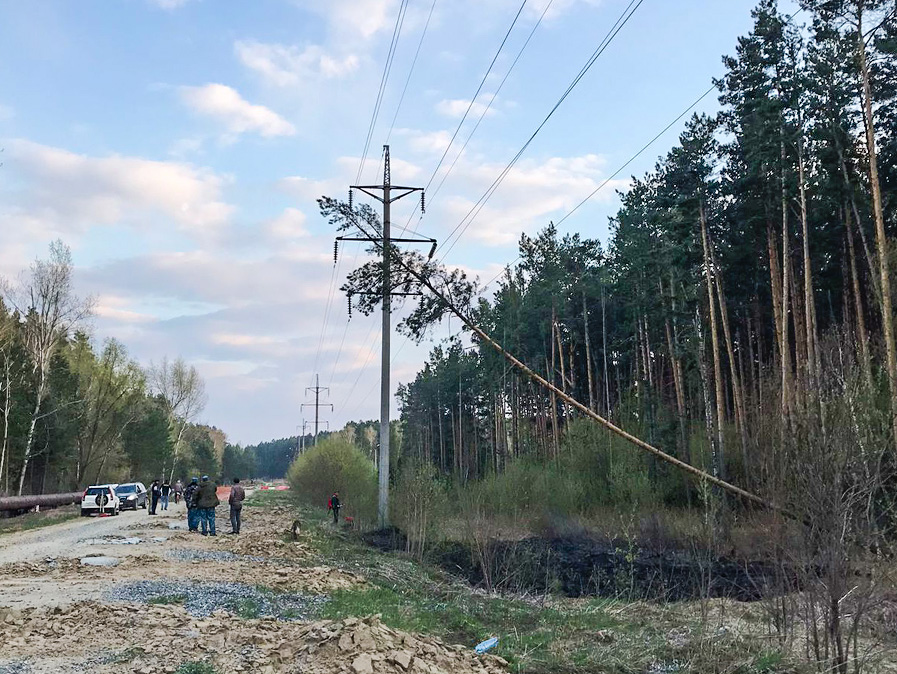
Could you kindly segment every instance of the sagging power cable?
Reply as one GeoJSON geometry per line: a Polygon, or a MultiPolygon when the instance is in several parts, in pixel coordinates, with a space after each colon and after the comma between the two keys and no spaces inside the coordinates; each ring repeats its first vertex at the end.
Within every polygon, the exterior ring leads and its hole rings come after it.
{"type": "MultiPolygon", "coordinates": [[[[671,455],[630,433],[600,415],[534,371],[514,356],[476,324],[422,274],[406,262],[400,255],[393,260],[412,276],[435,297],[482,341],[497,351],[514,367],[533,381],[614,434],[675,468],[707,482],[723,490],[791,518],[797,517],[784,508],[753,493],[687,463],[671,455]]],[[[374,244],[382,253],[383,247],[381,243],[377,243],[376,236],[366,231],[361,222],[355,222],[363,234],[374,240],[374,244]]]]}

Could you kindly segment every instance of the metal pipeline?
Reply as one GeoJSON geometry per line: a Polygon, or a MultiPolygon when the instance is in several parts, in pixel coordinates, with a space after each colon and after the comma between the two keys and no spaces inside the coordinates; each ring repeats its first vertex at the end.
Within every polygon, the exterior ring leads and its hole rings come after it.
{"type": "Polygon", "coordinates": [[[32,508],[36,506],[47,507],[66,505],[81,501],[83,491],[69,493],[0,497],[0,511],[23,510],[32,508]]]}

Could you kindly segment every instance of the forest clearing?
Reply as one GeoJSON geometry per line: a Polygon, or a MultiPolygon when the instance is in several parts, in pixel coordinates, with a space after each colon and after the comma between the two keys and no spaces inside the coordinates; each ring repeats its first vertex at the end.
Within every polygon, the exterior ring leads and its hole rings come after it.
{"type": "Polygon", "coordinates": [[[26,43],[12,48],[60,99],[46,110],[77,110],[91,125],[61,114],[51,126],[0,101],[3,143],[0,260],[0,674],[96,671],[183,674],[242,672],[558,674],[568,672],[779,674],[897,672],[897,251],[897,2],[893,0],[759,0],[755,6],[699,0],[496,0],[479,3],[348,0],[319,3],[274,1],[219,14],[197,0],[139,0],[102,19],[47,0],[47,21],[24,7],[0,6],[0,21],[96,36],[61,41],[44,63],[26,43]],[[137,78],[120,98],[66,71],[73,61],[118,83],[117,60],[137,78]],[[375,100],[369,125],[357,108],[360,92],[375,100]],[[717,68],[709,78],[698,66],[711,46],[717,68]],[[360,158],[342,144],[367,130],[360,158]],[[145,37],[126,50],[106,33],[145,37]],[[419,57],[432,82],[412,85],[419,57]],[[398,52],[406,79],[389,78],[398,52]],[[119,141],[97,145],[97,127],[119,141]],[[236,81],[258,104],[220,80],[236,81]],[[72,149],[47,146],[59,134],[72,149]]]}

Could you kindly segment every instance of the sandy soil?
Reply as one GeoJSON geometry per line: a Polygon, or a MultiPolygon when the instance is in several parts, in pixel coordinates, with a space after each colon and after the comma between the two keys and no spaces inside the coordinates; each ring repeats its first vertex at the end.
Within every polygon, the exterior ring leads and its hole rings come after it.
{"type": "MultiPolygon", "coordinates": [[[[37,561],[50,557],[75,558],[115,549],[116,556],[129,546],[101,546],[90,544],[90,540],[113,536],[132,536],[147,537],[164,535],[158,527],[161,521],[167,529],[169,522],[186,521],[186,509],[182,503],[177,505],[171,503],[168,511],[161,511],[157,516],[149,516],[146,510],[124,511],[113,517],[85,517],[42,528],[0,536],[0,564],[37,561]]],[[[224,508],[219,508],[219,515],[223,513],[224,508]]]]}

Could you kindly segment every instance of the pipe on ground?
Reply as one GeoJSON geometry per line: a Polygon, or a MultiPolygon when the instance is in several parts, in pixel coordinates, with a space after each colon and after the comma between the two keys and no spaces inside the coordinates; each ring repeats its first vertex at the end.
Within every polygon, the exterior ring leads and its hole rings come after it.
{"type": "Polygon", "coordinates": [[[5,497],[0,497],[0,511],[7,511],[24,510],[32,508],[36,506],[47,507],[66,505],[79,502],[82,498],[83,491],[58,494],[49,494],[5,497]]]}

